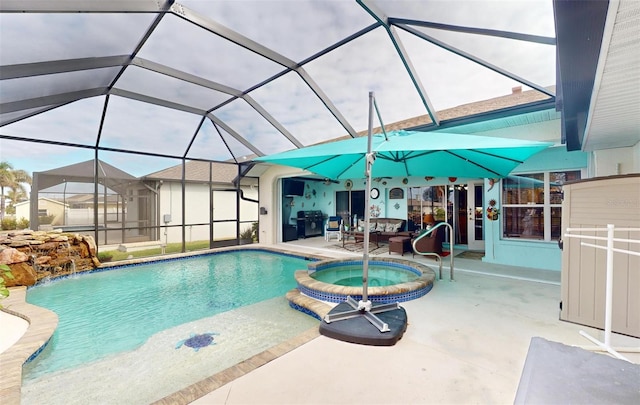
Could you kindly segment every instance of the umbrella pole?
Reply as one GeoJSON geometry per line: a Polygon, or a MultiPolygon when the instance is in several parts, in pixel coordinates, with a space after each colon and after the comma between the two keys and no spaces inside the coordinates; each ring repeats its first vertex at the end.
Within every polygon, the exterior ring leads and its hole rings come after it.
{"type": "Polygon", "coordinates": [[[370,228],[370,212],[369,207],[370,199],[371,177],[371,170],[376,154],[371,152],[372,146],[373,112],[374,100],[374,92],[369,92],[369,117],[368,140],[365,170],[366,183],[365,198],[365,221],[363,247],[363,289],[362,300],[356,303],[354,299],[348,296],[345,302],[353,309],[341,312],[329,313],[324,318],[325,323],[351,319],[355,317],[363,316],[381,332],[391,332],[389,325],[374,314],[393,310],[401,308],[398,303],[390,303],[378,305],[372,310],[372,304],[368,297],[368,279],[370,228]]]}
{"type": "Polygon", "coordinates": [[[423,197],[424,193],[423,191],[423,187],[420,187],[420,196],[419,194],[420,202],[420,223],[421,229],[424,229],[424,221],[423,202],[423,197]]]}
{"type": "Polygon", "coordinates": [[[362,299],[358,305],[358,309],[361,310],[370,311],[371,307],[371,303],[368,298],[368,276],[369,252],[368,254],[370,238],[370,211],[369,207],[370,201],[371,175],[371,169],[376,155],[371,153],[372,144],[373,110],[374,92],[369,92],[369,111],[368,134],[367,150],[365,166],[366,187],[365,192],[365,217],[364,238],[363,242],[364,246],[363,253],[363,290],[362,299]]]}

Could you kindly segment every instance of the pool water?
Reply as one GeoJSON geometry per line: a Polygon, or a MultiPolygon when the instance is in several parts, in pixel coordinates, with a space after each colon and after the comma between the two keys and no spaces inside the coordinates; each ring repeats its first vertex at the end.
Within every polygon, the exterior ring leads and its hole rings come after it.
{"type": "MultiPolygon", "coordinates": [[[[314,272],[311,276],[315,279],[326,283],[344,286],[362,286],[362,274],[363,272],[361,263],[352,265],[345,265],[333,268],[324,269],[314,272]]],[[[407,270],[403,270],[399,268],[391,268],[388,266],[373,265],[369,265],[368,274],[368,286],[388,286],[412,281],[418,278],[417,274],[407,270]]]]}
{"type": "Polygon", "coordinates": [[[141,345],[153,335],[171,327],[283,295],[297,285],[293,276],[295,270],[306,268],[308,261],[303,258],[255,250],[239,252],[229,252],[132,266],[69,278],[32,288],[27,293],[27,302],[50,309],[59,315],[59,324],[47,348],[33,361],[25,365],[23,375],[26,380],[59,370],[71,368],[100,359],[112,354],[132,350],[141,345]]]}

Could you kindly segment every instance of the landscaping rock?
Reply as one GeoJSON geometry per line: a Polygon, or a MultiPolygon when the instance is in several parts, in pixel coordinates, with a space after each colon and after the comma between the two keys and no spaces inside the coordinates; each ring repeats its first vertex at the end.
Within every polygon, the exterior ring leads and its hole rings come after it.
{"type": "Polygon", "coordinates": [[[5,277],[0,271],[0,277],[4,278],[6,287],[23,286],[30,286],[34,285],[37,281],[37,276],[35,271],[27,262],[22,262],[18,263],[9,264],[13,278],[5,277]]]}
{"type": "Polygon", "coordinates": [[[7,286],[29,286],[35,284],[37,280],[50,276],[55,277],[62,276],[75,272],[80,272],[94,269],[102,265],[97,258],[97,247],[93,237],[78,234],[64,233],[60,229],[49,231],[33,231],[29,230],[13,231],[6,233],[0,233],[0,264],[8,264],[15,278],[6,280],[7,286]]]}

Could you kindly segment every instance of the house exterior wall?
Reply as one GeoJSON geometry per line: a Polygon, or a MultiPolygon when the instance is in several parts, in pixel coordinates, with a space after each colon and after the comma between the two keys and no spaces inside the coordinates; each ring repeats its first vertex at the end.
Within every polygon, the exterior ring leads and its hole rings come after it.
{"type": "MultiPolygon", "coordinates": [[[[561,271],[561,257],[562,253],[558,246],[557,241],[548,241],[512,239],[503,237],[502,226],[502,214],[497,221],[490,221],[485,218],[485,256],[482,261],[499,264],[518,266],[557,271],[561,271]]],[[[588,162],[588,154],[583,152],[567,152],[564,147],[560,146],[543,151],[535,155],[515,169],[511,174],[544,172],[549,171],[582,170],[585,175],[588,162]]],[[[501,187],[494,187],[489,190],[488,180],[485,180],[485,201],[491,200],[502,201],[501,187]]]]}
{"type": "MultiPolygon", "coordinates": [[[[500,221],[489,221],[485,216],[485,256],[483,260],[491,263],[538,268],[557,271],[561,270],[561,252],[556,241],[544,241],[502,238],[502,225],[500,221]],[[524,264],[523,257],[528,258],[524,264]]],[[[305,176],[299,169],[273,166],[261,177],[260,201],[270,201],[269,215],[260,217],[260,228],[265,243],[275,243],[282,238],[281,224],[287,223],[286,219],[279,217],[282,205],[278,177],[305,176]]],[[[448,184],[448,179],[435,178],[426,183],[423,177],[409,177],[405,185],[401,179],[385,179],[386,185],[374,182],[374,186],[380,189],[380,198],[372,200],[371,204],[380,207],[380,217],[407,218],[407,187],[448,184]],[[389,190],[395,187],[404,188],[405,198],[401,200],[389,200],[389,190]]],[[[581,152],[567,152],[564,147],[557,147],[539,153],[517,168],[515,172],[526,173],[556,170],[586,170],[588,158],[588,154],[581,152]]],[[[297,210],[304,209],[310,204],[314,204],[312,209],[320,209],[327,215],[335,215],[335,192],[345,190],[343,183],[326,185],[317,183],[317,200],[304,197],[295,197],[290,201],[293,205],[290,211],[291,218],[295,218],[297,210]]],[[[501,202],[501,190],[499,185],[491,188],[485,179],[485,202],[494,199],[501,202]]],[[[353,190],[364,190],[364,180],[354,180],[353,190]]],[[[467,179],[459,178],[456,183],[464,183],[467,179]]]]}
{"type": "Polygon", "coordinates": [[[39,209],[46,209],[49,216],[53,215],[53,219],[50,225],[63,225],[65,217],[65,208],[63,204],[55,202],[50,200],[45,199],[43,200],[39,200],[38,205],[39,209]]]}
{"type": "Polygon", "coordinates": [[[282,233],[283,215],[281,195],[281,186],[278,180],[282,177],[291,177],[300,176],[308,173],[297,169],[281,166],[271,166],[260,177],[259,199],[260,205],[266,208],[268,214],[260,215],[259,220],[259,239],[261,243],[270,244],[275,244],[282,239],[282,233]]]}
{"type": "Polygon", "coordinates": [[[15,206],[16,211],[15,216],[18,221],[22,218],[26,219],[30,221],[30,205],[29,200],[25,202],[17,203],[15,206]]]}
{"type": "Polygon", "coordinates": [[[632,147],[600,150],[592,152],[590,168],[590,177],[602,177],[636,173],[640,173],[640,143],[632,147]]]}
{"type": "MultiPolygon", "coordinates": [[[[64,225],[65,217],[65,211],[63,203],[45,198],[40,198],[38,201],[38,209],[41,210],[47,209],[47,215],[53,215],[54,217],[51,225],[64,225]]],[[[25,201],[20,203],[16,204],[16,214],[15,216],[17,220],[24,218],[31,222],[30,215],[30,201],[25,201]]]]}
{"type": "MultiPolygon", "coordinates": [[[[262,205],[269,204],[268,215],[260,216],[261,243],[276,243],[282,239],[282,224],[291,223],[291,218],[295,219],[297,211],[308,209],[320,210],[326,215],[335,215],[335,192],[345,190],[343,183],[326,185],[319,183],[313,187],[317,192],[313,198],[295,197],[291,199],[292,206],[289,212],[290,218],[282,218],[281,213],[283,203],[278,179],[282,177],[302,177],[310,175],[298,169],[272,166],[261,177],[260,201],[262,205]],[[307,208],[310,204],[314,208],[307,208]]],[[[485,218],[485,256],[482,260],[490,263],[537,268],[560,272],[562,264],[562,253],[556,240],[549,241],[508,238],[503,237],[501,220],[491,221],[485,218]]],[[[622,148],[609,152],[600,151],[598,156],[594,153],[577,151],[568,153],[562,144],[535,155],[514,170],[513,174],[520,174],[557,171],[580,170],[582,179],[589,178],[596,161],[601,169],[612,166],[608,163],[615,157],[621,163],[620,167],[624,170],[637,170],[640,148],[637,144],[632,148],[622,148]]],[[[407,218],[407,200],[388,200],[389,190],[394,187],[402,187],[406,193],[407,187],[447,184],[447,179],[434,179],[425,184],[424,178],[408,177],[408,184],[403,184],[401,179],[386,179],[387,184],[376,183],[372,184],[380,190],[380,198],[371,202],[379,207],[382,217],[407,218]]],[[[485,178],[485,188],[484,202],[492,200],[502,201],[501,186],[491,187],[485,178]]],[[[364,180],[354,180],[353,190],[364,190],[364,180]]],[[[551,130],[552,134],[538,135],[538,141],[557,135],[551,130]]],[[[548,129],[554,129],[554,125],[548,125],[548,129]]],[[[459,184],[466,179],[458,179],[459,184]]]]}
{"type": "MultiPolygon", "coordinates": [[[[185,242],[209,240],[210,207],[209,184],[196,184],[186,183],[185,212],[185,242]]],[[[165,181],[159,190],[160,197],[159,201],[160,226],[168,226],[160,233],[160,239],[169,243],[181,242],[182,236],[182,183],[165,181]],[[170,216],[170,222],[165,223],[164,220],[166,215],[170,216]]],[[[214,215],[214,221],[223,221],[227,220],[230,222],[216,222],[213,226],[214,240],[234,239],[236,235],[236,192],[214,191],[213,209],[214,215]]],[[[240,206],[241,230],[251,226],[252,222],[258,221],[258,207],[256,203],[240,200],[240,206]]],[[[245,197],[258,200],[258,191],[249,187],[242,187],[245,197]]]]}

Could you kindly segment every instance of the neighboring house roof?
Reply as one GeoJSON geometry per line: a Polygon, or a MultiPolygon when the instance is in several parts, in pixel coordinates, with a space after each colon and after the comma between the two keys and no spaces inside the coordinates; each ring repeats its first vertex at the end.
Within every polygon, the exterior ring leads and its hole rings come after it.
{"type": "MultiPolygon", "coordinates": [[[[39,203],[41,201],[46,201],[51,203],[60,205],[64,206],[68,206],[68,204],[66,204],[60,201],[48,198],[43,197],[39,197],[38,199],[39,203]]],[[[30,200],[26,200],[15,204],[15,206],[29,205],[30,204],[30,200]]]]}
{"type": "MultiPolygon", "coordinates": [[[[71,195],[65,198],[66,202],[69,204],[93,204],[94,200],[94,193],[88,194],[79,194],[71,195]]],[[[109,194],[106,199],[108,203],[114,203],[114,204],[119,202],[119,196],[117,195],[109,194]]],[[[98,202],[101,203],[104,201],[104,197],[101,193],[98,196],[98,202]]]]}
{"type": "MultiPolygon", "coordinates": [[[[225,163],[197,161],[190,160],[186,162],[185,173],[185,180],[188,182],[208,182],[211,174],[212,182],[227,184],[231,186],[238,175],[238,167],[233,163],[225,163]]],[[[155,172],[142,177],[143,180],[164,180],[181,181],[182,177],[182,164],[155,172]]]]}

